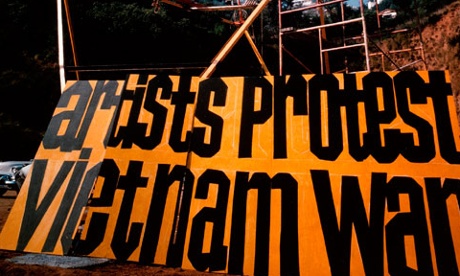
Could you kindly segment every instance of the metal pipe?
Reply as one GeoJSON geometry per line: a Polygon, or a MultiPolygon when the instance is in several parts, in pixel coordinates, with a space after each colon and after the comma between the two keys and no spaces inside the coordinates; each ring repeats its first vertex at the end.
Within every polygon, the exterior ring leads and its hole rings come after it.
{"type": "Polygon", "coordinates": [[[62,16],[62,5],[61,0],[57,0],[57,20],[58,42],[58,57],[59,71],[60,81],[61,93],[64,91],[65,85],[66,80],[65,75],[63,47],[63,37],[62,16]]]}
{"type": "Polygon", "coordinates": [[[362,21],[363,35],[365,46],[365,53],[366,65],[366,69],[369,73],[370,71],[369,52],[368,47],[368,41],[366,25],[364,13],[364,7],[363,0],[360,0],[360,9],[361,17],[362,21]]]}
{"type": "MultiPolygon", "coordinates": [[[[68,3],[68,0],[64,0],[64,5],[66,13],[67,22],[70,39],[74,64],[76,66],[78,66],[75,43],[72,20],[71,19],[70,11],[68,3]]],[[[76,72],[76,79],[79,80],[79,74],[80,73],[76,72]]]]}
{"type": "Polygon", "coordinates": [[[306,7],[304,7],[296,9],[289,10],[283,11],[280,13],[285,14],[302,11],[310,9],[312,9],[325,6],[328,5],[335,4],[333,3],[338,3],[343,2],[348,0],[334,0],[330,1],[316,4],[306,7]]]}

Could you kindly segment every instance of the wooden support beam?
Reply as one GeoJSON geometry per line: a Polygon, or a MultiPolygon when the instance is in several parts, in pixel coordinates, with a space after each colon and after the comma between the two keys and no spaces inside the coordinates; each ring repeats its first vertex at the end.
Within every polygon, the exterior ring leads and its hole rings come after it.
{"type": "Polygon", "coordinates": [[[267,76],[271,75],[267,67],[266,66],[262,56],[259,52],[256,46],[247,30],[244,33],[250,45],[258,60],[262,67],[262,68],[267,76]]]}
{"type": "Polygon", "coordinates": [[[247,30],[261,13],[271,0],[262,0],[251,13],[245,21],[233,34],[212,61],[210,66],[204,71],[200,77],[203,79],[209,78],[215,70],[217,66],[228,54],[247,30]]]}
{"type": "MultiPolygon", "coordinates": [[[[75,40],[74,36],[73,25],[71,17],[70,10],[68,2],[68,0],[64,0],[64,4],[67,22],[67,23],[69,34],[71,44],[72,54],[75,67],[76,66],[78,66],[78,61],[76,51],[75,40]]],[[[76,79],[79,80],[79,72],[76,72],[76,79]]]]}
{"type": "Polygon", "coordinates": [[[190,8],[191,10],[196,11],[201,11],[206,12],[206,11],[210,12],[223,11],[232,11],[242,9],[255,9],[256,6],[246,5],[228,5],[226,6],[204,6],[200,7],[196,6],[190,8]]]}

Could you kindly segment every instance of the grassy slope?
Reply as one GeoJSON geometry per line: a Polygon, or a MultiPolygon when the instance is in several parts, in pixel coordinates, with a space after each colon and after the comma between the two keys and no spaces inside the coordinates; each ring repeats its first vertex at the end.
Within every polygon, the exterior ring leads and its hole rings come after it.
{"type": "MultiPolygon", "coordinates": [[[[456,99],[457,111],[458,117],[460,122],[460,0],[458,0],[444,7],[437,11],[432,13],[428,19],[424,19],[425,23],[422,22],[422,36],[424,48],[426,66],[426,70],[448,70],[450,76],[452,89],[456,99]]],[[[409,40],[392,37],[383,41],[381,48],[385,51],[420,46],[419,42],[419,38],[417,34],[409,40]],[[400,47],[404,45],[407,47],[400,47]]],[[[405,55],[395,56],[391,56],[398,65],[410,64],[414,60],[405,55]]],[[[424,64],[420,62],[405,70],[425,70],[424,64]]],[[[394,65],[389,70],[395,70],[394,65]]],[[[381,68],[376,69],[381,71],[381,68]]]]}
{"type": "Polygon", "coordinates": [[[451,78],[452,86],[454,92],[459,100],[460,88],[460,1],[457,1],[435,13],[441,17],[436,23],[427,25],[423,30],[422,34],[426,56],[427,68],[429,70],[449,70],[451,78]]]}

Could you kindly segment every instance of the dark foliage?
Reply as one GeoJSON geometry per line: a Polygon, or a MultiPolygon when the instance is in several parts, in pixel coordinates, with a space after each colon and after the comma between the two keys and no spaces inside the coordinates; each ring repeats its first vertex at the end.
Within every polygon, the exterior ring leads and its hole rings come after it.
{"type": "Polygon", "coordinates": [[[0,160],[25,160],[33,158],[53,112],[59,95],[59,86],[56,62],[57,58],[55,37],[56,29],[56,8],[53,2],[47,1],[42,2],[36,1],[19,1],[8,0],[0,2],[0,100],[1,104],[0,113],[0,160]]]}

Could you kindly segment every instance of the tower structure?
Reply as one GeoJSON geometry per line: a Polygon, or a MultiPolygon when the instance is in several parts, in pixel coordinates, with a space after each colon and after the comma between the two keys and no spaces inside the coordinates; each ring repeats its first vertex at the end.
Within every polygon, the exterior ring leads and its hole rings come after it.
{"type": "Polygon", "coordinates": [[[427,70],[427,66],[425,60],[425,55],[423,39],[421,32],[417,0],[413,1],[414,7],[406,10],[411,13],[411,20],[403,24],[394,21],[399,17],[399,12],[393,8],[382,7],[383,1],[377,0],[368,2],[368,8],[374,10],[376,19],[377,27],[376,31],[369,37],[370,55],[371,68],[376,71],[404,70],[408,68],[423,70],[427,70]],[[386,43],[382,43],[385,39],[386,43]]]}
{"type": "Polygon", "coordinates": [[[359,0],[358,5],[351,5],[345,0],[295,0],[287,4],[284,0],[279,0],[278,5],[279,13],[279,75],[289,74],[289,68],[292,68],[292,63],[305,72],[326,74],[341,72],[349,73],[363,71],[373,71],[404,70],[420,63],[423,67],[416,68],[426,69],[417,3],[412,10],[414,14],[411,24],[412,28],[401,25],[396,25],[394,20],[398,15],[394,9],[379,9],[380,0],[365,2],[359,0]],[[401,64],[403,59],[407,64],[401,64]],[[294,39],[298,43],[291,43],[294,39]],[[403,34],[408,37],[402,38],[403,34]]]}
{"type": "Polygon", "coordinates": [[[367,33],[366,28],[366,23],[364,15],[364,5],[362,0],[359,3],[359,7],[352,9],[345,4],[346,0],[339,0],[325,1],[319,0],[315,3],[309,0],[303,0],[296,2],[291,6],[284,6],[282,0],[279,0],[279,75],[285,74],[285,57],[288,56],[295,60],[301,66],[311,73],[331,73],[341,71],[345,72],[356,71],[370,71],[367,33]],[[314,37],[318,42],[316,49],[312,44],[312,40],[309,40],[308,51],[318,51],[319,55],[316,64],[309,55],[308,60],[303,60],[290,50],[286,42],[288,39],[298,35],[314,37]],[[360,56],[361,59],[359,68],[354,68],[350,71],[350,60],[354,59],[354,56],[360,56]],[[331,59],[336,60],[339,56],[343,56],[341,68],[331,67],[331,59]],[[307,62],[311,66],[316,66],[315,69],[308,67],[307,62]],[[344,12],[348,7],[349,13],[344,12]]]}

